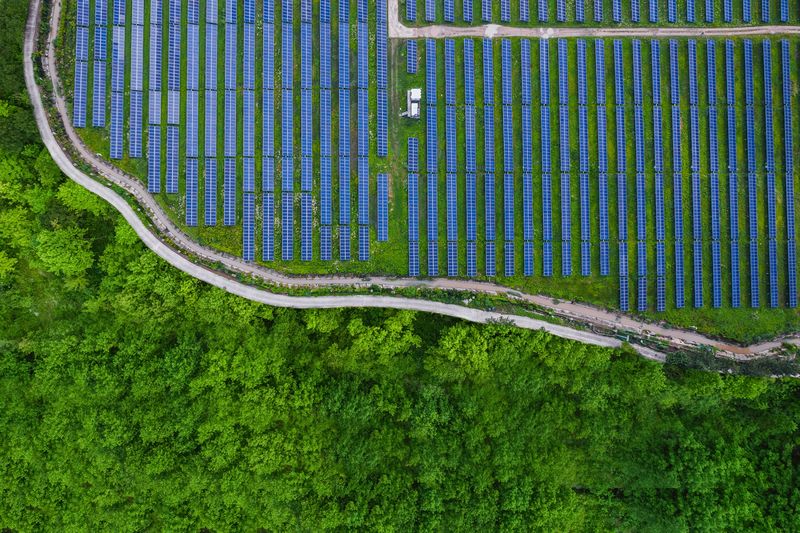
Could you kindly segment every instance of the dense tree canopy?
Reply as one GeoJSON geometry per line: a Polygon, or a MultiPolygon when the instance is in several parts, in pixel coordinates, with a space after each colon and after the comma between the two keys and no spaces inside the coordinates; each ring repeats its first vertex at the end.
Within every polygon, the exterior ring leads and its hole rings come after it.
{"type": "MultiPolygon", "coordinates": [[[[375,310],[280,310],[252,303],[211,288],[172,269],[144,248],[130,228],[103,204],[63,179],[35,138],[25,101],[11,83],[0,94],[0,353],[0,527],[20,530],[269,529],[359,528],[476,530],[513,529],[571,530],[800,529],[798,478],[798,383],[704,373],[650,363],[627,353],[596,348],[502,325],[479,326],[422,314],[375,310]]],[[[0,82],[6,83],[9,58],[0,58],[0,82]]]]}

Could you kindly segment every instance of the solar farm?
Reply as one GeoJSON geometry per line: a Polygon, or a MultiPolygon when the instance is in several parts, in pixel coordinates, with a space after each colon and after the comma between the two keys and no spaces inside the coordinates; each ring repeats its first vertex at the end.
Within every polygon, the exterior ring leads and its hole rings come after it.
{"type": "MultiPolygon", "coordinates": [[[[68,78],[73,85],[73,124],[91,147],[142,181],[187,233],[202,242],[253,262],[297,274],[343,273],[487,279],[530,292],[583,299],[628,311],[661,313],[685,309],[794,308],[797,304],[794,157],[800,42],[793,38],[678,39],[496,38],[388,39],[388,2],[311,0],[76,0],[73,62],[68,78]],[[422,90],[419,120],[405,114],[409,88],[422,90]]],[[[400,21],[411,26],[433,23],[472,24],[726,24],[797,21],[798,7],[787,3],[678,2],[538,2],[428,0],[400,3],[400,21]]]]}

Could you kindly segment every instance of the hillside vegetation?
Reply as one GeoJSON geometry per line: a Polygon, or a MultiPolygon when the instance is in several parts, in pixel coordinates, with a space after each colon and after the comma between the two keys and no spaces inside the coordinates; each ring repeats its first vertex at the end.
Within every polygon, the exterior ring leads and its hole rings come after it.
{"type": "Polygon", "coordinates": [[[655,364],[622,352],[591,347],[501,325],[478,326],[423,314],[375,310],[301,311],[270,308],[234,297],[181,274],[148,252],[116,212],[62,176],[38,141],[21,80],[20,44],[26,6],[3,1],[0,48],[19,51],[0,55],[0,412],[0,528],[23,531],[108,530],[305,530],[369,528],[391,530],[644,530],[798,529],[799,386],[796,381],[723,376],[655,364]]]}

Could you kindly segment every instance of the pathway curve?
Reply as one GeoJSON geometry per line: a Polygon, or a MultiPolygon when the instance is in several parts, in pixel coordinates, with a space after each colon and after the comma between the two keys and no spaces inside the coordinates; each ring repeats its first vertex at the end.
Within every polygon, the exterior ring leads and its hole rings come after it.
{"type": "MultiPolygon", "coordinates": [[[[122,214],[148,248],[175,267],[196,278],[251,300],[277,306],[302,308],[383,307],[434,313],[479,322],[506,319],[523,328],[544,330],[561,337],[606,347],[619,347],[623,343],[618,339],[522,316],[478,310],[462,306],[409,298],[370,295],[299,297],[273,293],[233,280],[218,272],[197,264],[164,242],[158,235],[163,235],[180,250],[209,263],[219,263],[227,269],[279,286],[312,288],[343,287],[400,289],[410,287],[466,291],[503,295],[539,306],[558,316],[594,327],[642,336],[678,347],[710,346],[730,356],[740,357],[768,355],[785,343],[800,345],[800,337],[788,337],[745,347],[710,338],[695,332],[644,322],[633,317],[584,304],[559,300],[545,295],[529,295],[489,282],[444,278],[425,280],[406,278],[331,276],[294,277],[244,261],[240,258],[200,245],[177,227],[139,179],[129,175],[100,158],[84,144],[73,128],[58,80],[54,44],[57,34],[62,0],[52,0],[51,18],[42,63],[47,81],[53,84],[52,94],[59,123],[82,162],[90,165],[95,172],[132,195],[157,229],[157,233],[145,225],[128,202],[112,189],[90,177],[75,166],[56,140],[35,78],[33,58],[37,41],[38,21],[42,0],[32,0],[24,46],[25,79],[42,139],[58,166],[68,177],[107,201],[122,214]]],[[[645,357],[663,360],[663,354],[638,344],[633,347],[645,357]]]]}

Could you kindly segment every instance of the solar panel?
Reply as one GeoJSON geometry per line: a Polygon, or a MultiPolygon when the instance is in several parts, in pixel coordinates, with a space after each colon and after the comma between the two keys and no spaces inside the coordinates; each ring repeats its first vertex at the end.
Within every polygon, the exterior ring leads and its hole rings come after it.
{"type": "Polygon", "coordinates": [[[78,128],[82,128],[86,127],[88,76],[88,63],[85,61],[75,61],[75,68],[73,106],[73,125],[78,128]]]}
{"type": "Polygon", "coordinates": [[[97,127],[104,128],[106,124],[106,62],[103,60],[96,60],[94,64],[92,110],[92,126],[97,127]]]}
{"type": "Polygon", "coordinates": [[[406,0],[406,19],[412,22],[416,21],[416,0],[406,0]]]}
{"type": "Polygon", "coordinates": [[[124,97],[122,92],[112,91],[111,100],[110,142],[110,159],[121,159],[123,155],[123,112],[124,114],[123,103],[124,97]]]}
{"type": "Polygon", "coordinates": [[[455,18],[454,13],[454,0],[444,0],[444,21],[450,23],[454,22],[455,18]]]}
{"type": "Polygon", "coordinates": [[[462,17],[464,21],[468,23],[472,23],[473,19],[473,9],[472,0],[463,0],[463,6],[462,17]]]}
{"type": "Polygon", "coordinates": [[[425,0],[426,7],[425,12],[425,20],[428,22],[436,22],[436,0],[425,0]]]}
{"type": "Polygon", "coordinates": [[[131,158],[142,158],[142,122],[143,116],[142,91],[132,91],[130,95],[129,137],[129,154],[131,158]]]}
{"type": "Polygon", "coordinates": [[[179,128],[176,126],[167,126],[166,149],[166,192],[170,194],[178,194],[179,159],[179,128]]]}
{"type": "Polygon", "coordinates": [[[418,49],[416,40],[407,40],[407,73],[412,74],[417,74],[417,62],[418,60],[417,55],[418,49]]]}
{"type": "Polygon", "coordinates": [[[303,192],[301,195],[301,261],[311,261],[313,254],[312,223],[313,225],[312,206],[312,197],[310,192],[303,192]]]}
{"type": "Polygon", "coordinates": [[[217,219],[216,213],[217,207],[217,160],[213,158],[206,158],[205,163],[205,170],[204,203],[205,207],[204,212],[206,226],[215,226],[217,219]]]}
{"type": "Polygon", "coordinates": [[[538,0],[538,18],[539,22],[547,22],[549,17],[548,11],[548,7],[549,3],[547,0],[538,0]]]}
{"type": "Polygon", "coordinates": [[[148,129],[148,192],[155,193],[160,193],[161,189],[160,183],[161,173],[161,131],[159,126],[150,126],[148,129]]]}
{"type": "Polygon", "coordinates": [[[793,308],[797,306],[797,271],[795,219],[794,207],[795,203],[794,185],[793,132],[792,90],[790,56],[791,52],[789,41],[784,39],[780,41],[781,47],[782,91],[784,122],[784,163],[785,175],[784,184],[785,188],[786,224],[787,252],[786,258],[787,264],[787,306],[793,308]]]}
{"type": "Polygon", "coordinates": [[[270,192],[263,194],[262,213],[262,260],[267,261],[274,261],[274,194],[270,192]]]}
{"type": "Polygon", "coordinates": [[[481,0],[481,13],[483,22],[491,22],[492,18],[492,0],[481,0]]]}
{"type": "Polygon", "coordinates": [[[193,158],[186,159],[186,186],[185,199],[186,203],[185,222],[187,226],[194,227],[198,225],[197,214],[198,175],[198,165],[197,160],[193,158]]]}
{"type": "Polygon", "coordinates": [[[385,173],[379,173],[377,177],[377,241],[384,242],[388,241],[388,175],[385,173]]]}
{"type": "Polygon", "coordinates": [[[242,189],[244,193],[251,193],[255,192],[255,163],[253,157],[242,157],[243,172],[242,189]]]}
{"type": "Polygon", "coordinates": [[[294,221],[293,202],[293,194],[290,192],[282,192],[281,205],[281,258],[285,261],[289,261],[294,259],[294,244],[293,225],[294,221]]]}

